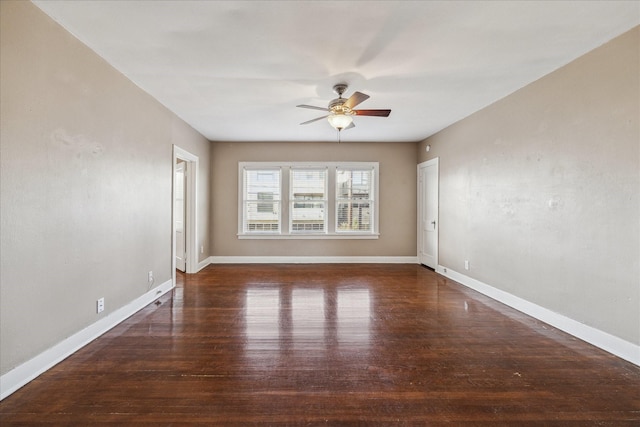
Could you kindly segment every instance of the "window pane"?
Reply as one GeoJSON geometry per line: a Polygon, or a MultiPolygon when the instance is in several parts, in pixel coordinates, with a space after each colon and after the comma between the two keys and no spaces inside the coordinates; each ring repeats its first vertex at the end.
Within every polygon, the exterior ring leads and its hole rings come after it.
{"type": "Polygon", "coordinates": [[[294,170],[291,171],[291,226],[291,232],[322,232],[326,231],[325,222],[326,192],[326,169],[316,170],[303,169],[299,170],[294,170]]]}
{"type": "Polygon", "coordinates": [[[337,209],[337,231],[371,231],[371,211],[369,202],[347,201],[339,201],[337,209]]]}
{"type": "Polygon", "coordinates": [[[272,200],[280,200],[280,170],[247,170],[245,173],[245,179],[246,189],[245,200],[260,200],[258,194],[270,194],[272,200]]]}
{"type": "Polygon", "coordinates": [[[292,231],[310,231],[321,232],[325,231],[325,202],[316,202],[314,203],[306,203],[302,204],[298,203],[293,203],[292,214],[292,231]]]}
{"type": "Polygon", "coordinates": [[[276,232],[280,231],[280,206],[281,201],[280,184],[280,170],[245,170],[244,218],[244,228],[245,232],[276,232]]]}
{"type": "Polygon", "coordinates": [[[279,202],[270,203],[251,201],[247,201],[245,204],[245,217],[246,231],[279,231],[279,222],[280,214],[279,210],[280,204],[279,202]]]}
{"type": "Polygon", "coordinates": [[[370,199],[371,189],[371,180],[372,170],[338,170],[336,178],[337,186],[337,199],[370,199]]]}
{"type": "Polygon", "coordinates": [[[306,170],[292,170],[291,175],[292,179],[291,188],[292,199],[299,200],[324,200],[325,196],[326,178],[326,170],[306,170]]]}

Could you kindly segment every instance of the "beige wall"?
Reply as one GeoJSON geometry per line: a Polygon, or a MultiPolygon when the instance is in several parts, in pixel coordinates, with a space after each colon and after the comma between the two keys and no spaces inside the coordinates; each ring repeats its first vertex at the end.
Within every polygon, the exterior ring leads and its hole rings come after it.
{"type": "Polygon", "coordinates": [[[504,99],[440,132],[418,145],[419,161],[440,157],[440,264],[444,266],[635,344],[640,344],[640,222],[639,195],[640,191],[639,124],[640,109],[639,28],[629,32],[504,99]],[[464,260],[470,260],[471,270],[464,271],[464,260]],[[424,149],[428,143],[432,149],[428,154],[424,149]]]}
{"type": "Polygon", "coordinates": [[[275,143],[249,142],[233,143],[217,142],[212,144],[212,240],[214,244],[211,255],[218,256],[377,256],[400,257],[416,255],[416,164],[415,143],[343,143],[332,142],[318,143],[275,143]],[[238,163],[242,161],[376,161],[380,163],[379,181],[380,213],[379,222],[380,236],[379,240],[241,240],[237,239],[238,221],[238,163]]]}
{"type": "Polygon", "coordinates": [[[200,205],[198,213],[201,244],[208,248],[209,190],[209,142],[133,84],[29,2],[1,1],[0,6],[0,129],[1,248],[0,289],[0,370],[3,374],[147,292],[147,271],[154,270],[156,286],[171,279],[171,200],[172,144],[176,144],[200,157],[200,205]],[[96,315],[96,299],[105,297],[106,311],[96,315]]]}

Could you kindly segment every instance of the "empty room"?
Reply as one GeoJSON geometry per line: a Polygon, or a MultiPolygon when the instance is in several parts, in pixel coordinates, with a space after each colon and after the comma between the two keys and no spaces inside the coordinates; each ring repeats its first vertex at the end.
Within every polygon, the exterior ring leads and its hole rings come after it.
{"type": "Polygon", "coordinates": [[[640,424],[640,1],[94,1],[1,0],[0,9],[0,425],[303,425],[636,426],[640,424]]]}

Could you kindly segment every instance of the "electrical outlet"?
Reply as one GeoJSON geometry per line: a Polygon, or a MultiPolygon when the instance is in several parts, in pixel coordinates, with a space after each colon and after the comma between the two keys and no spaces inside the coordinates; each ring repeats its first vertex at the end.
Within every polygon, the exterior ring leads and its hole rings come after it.
{"type": "Polygon", "coordinates": [[[154,280],[153,275],[153,271],[149,271],[148,274],[148,282],[152,282],[154,280]]]}
{"type": "Polygon", "coordinates": [[[469,260],[465,260],[464,262],[464,266],[465,270],[469,270],[470,268],[469,260]]]}
{"type": "Polygon", "coordinates": [[[105,306],[105,302],[104,297],[97,300],[96,308],[98,314],[104,311],[105,306]]]}
{"type": "Polygon", "coordinates": [[[201,246],[200,249],[200,253],[203,254],[204,252],[204,246],[201,246]]]}

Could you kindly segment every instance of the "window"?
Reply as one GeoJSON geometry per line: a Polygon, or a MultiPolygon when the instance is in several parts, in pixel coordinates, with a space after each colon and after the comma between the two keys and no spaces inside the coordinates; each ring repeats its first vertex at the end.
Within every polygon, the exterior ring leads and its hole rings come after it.
{"type": "Polygon", "coordinates": [[[240,162],[239,167],[239,191],[238,234],[240,238],[378,238],[377,199],[378,162],[301,163],[240,162]]]}
{"type": "Polygon", "coordinates": [[[243,180],[244,184],[243,199],[243,207],[244,217],[242,228],[244,232],[276,232],[280,230],[280,208],[281,204],[280,189],[280,184],[281,170],[259,170],[245,169],[243,180]]]}
{"type": "Polygon", "coordinates": [[[372,178],[372,169],[348,169],[338,168],[336,182],[336,196],[337,218],[336,230],[342,232],[367,232],[371,230],[372,178]]]}
{"type": "Polygon", "coordinates": [[[323,232],[326,230],[325,219],[326,197],[326,169],[315,170],[299,169],[292,169],[290,172],[290,195],[291,205],[290,212],[291,224],[290,228],[291,232],[323,232]]]}

